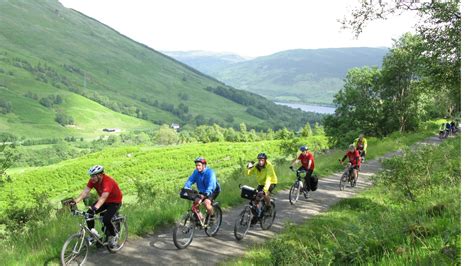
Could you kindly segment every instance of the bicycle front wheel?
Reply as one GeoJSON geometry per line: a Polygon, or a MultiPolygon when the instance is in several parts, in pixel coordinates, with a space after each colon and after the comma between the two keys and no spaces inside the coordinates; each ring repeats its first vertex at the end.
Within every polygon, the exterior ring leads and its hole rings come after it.
{"type": "Polygon", "coordinates": [[[123,216],[119,216],[114,218],[113,217],[112,224],[113,224],[116,235],[115,237],[117,241],[114,245],[111,245],[110,241],[112,237],[110,235],[109,238],[109,243],[107,246],[108,251],[112,253],[114,253],[122,249],[126,242],[128,238],[128,227],[126,219],[127,218],[123,216]]]}
{"type": "MultiPolygon", "coordinates": [[[[271,204],[271,211],[270,213],[266,212],[264,214],[260,221],[261,228],[264,230],[269,230],[272,225],[276,216],[276,209],[275,204],[272,199],[271,204]]],[[[261,203],[263,207],[265,203],[263,200],[261,203]]]]}
{"type": "Polygon", "coordinates": [[[88,252],[88,246],[87,241],[83,232],[81,233],[77,233],[69,237],[64,244],[62,248],[61,255],[61,261],[62,265],[84,265],[87,258],[88,252]]]}
{"type": "Polygon", "coordinates": [[[236,221],[235,222],[234,231],[234,235],[237,240],[242,240],[246,235],[250,227],[253,216],[250,207],[247,206],[240,214],[236,221]]]}
{"type": "Polygon", "coordinates": [[[344,173],[341,177],[339,187],[340,185],[340,189],[341,191],[345,190],[346,182],[347,182],[347,178],[348,178],[346,173],[344,173]]]}
{"type": "Polygon", "coordinates": [[[301,187],[301,182],[297,181],[296,181],[291,188],[289,194],[289,198],[290,204],[294,205],[298,200],[300,195],[301,187]]]}
{"type": "MultiPolygon", "coordinates": [[[[222,211],[219,205],[218,204],[214,204],[213,206],[215,219],[213,223],[208,225],[205,229],[205,233],[209,236],[214,236],[218,232],[221,225],[222,219],[222,211]]],[[[209,220],[210,216],[209,218],[208,216],[208,222],[209,220]]]]}
{"type": "Polygon", "coordinates": [[[175,227],[173,230],[173,241],[175,245],[178,249],[183,249],[190,245],[191,241],[192,242],[195,229],[195,223],[193,219],[192,218],[192,214],[188,213],[181,218],[179,222],[177,222],[175,227]]]}

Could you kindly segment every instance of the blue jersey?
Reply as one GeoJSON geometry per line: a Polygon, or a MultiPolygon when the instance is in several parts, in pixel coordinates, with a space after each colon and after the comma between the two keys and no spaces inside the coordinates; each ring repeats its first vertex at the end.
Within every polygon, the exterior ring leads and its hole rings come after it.
{"type": "Polygon", "coordinates": [[[200,172],[196,169],[194,170],[192,174],[188,179],[184,187],[191,190],[191,186],[195,183],[197,184],[198,191],[206,196],[210,196],[213,192],[220,189],[216,176],[213,170],[209,168],[206,167],[202,172],[200,172]]]}

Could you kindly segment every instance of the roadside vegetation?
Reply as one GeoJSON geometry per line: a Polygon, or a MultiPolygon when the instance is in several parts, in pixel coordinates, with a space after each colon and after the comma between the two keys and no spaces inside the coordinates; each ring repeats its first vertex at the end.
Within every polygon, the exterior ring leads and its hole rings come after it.
{"type": "Polygon", "coordinates": [[[407,149],[405,155],[384,160],[384,171],[373,177],[374,187],[352,198],[342,200],[325,213],[318,215],[301,225],[291,225],[281,234],[263,245],[249,251],[245,257],[236,259],[228,263],[232,265],[304,265],[308,264],[335,265],[347,264],[366,265],[459,265],[461,256],[461,208],[460,204],[461,156],[461,143],[460,138],[446,140],[438,146],[428,146],[413,150],[407,149]]]}

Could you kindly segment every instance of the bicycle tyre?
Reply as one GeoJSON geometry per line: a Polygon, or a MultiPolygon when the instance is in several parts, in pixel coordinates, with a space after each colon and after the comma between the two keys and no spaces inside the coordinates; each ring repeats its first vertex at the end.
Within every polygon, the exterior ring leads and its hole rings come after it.
{"type": "Polygon", "coordinates": [[[340,179],[340,185],[339,183],[340,191],[344,191],[345,189],[347,177],[347,173],[343,173],[343,174],[340,179]]]}
{"type": "Polygon", "coordinates": [[[175,245],[178,249],[183,249],[190,245],[193,239],[195,228],[195,223],[193,219],[192,220],[192,215],[193,214],[187,213],[177,222],[173,230],[173,241],[175,245]],[[189,234],[189,236],[183,238],[184,241],[180,241],[180,235],[181,233],[186,234],[184,235],[189,234]]]}
{"type": "Polygon", "coordinates": [[[109,245],[105,245],[110,253],[115,253],[122,249],[126,242],[128,238],[128,225],[126,219],[127,218],[123,216],[119,216],[112,220],[112,224],[114,225],[114,229],[118,238],[117,246],[113,247],[108,244],[109,245]]]}
{"type": "Polygon", "coordinates": [[[239,217],[236,219],[234,227],[234,234],[235,238],[239,241],[243,239],[246,235],[250,227],[252,218],[253,218],[253,215],[249,206],[246,206],[244,210],[240,213],[239,217]]]}
{"type": "Polygon", "coordinates": [[[87,259],[88,251],[88,244],[86,238],[85,240],[84,232],[80,232],[82,233],[77,233],[70,236],[65,242],[62,248],[61,253],[61,261],[62,265],[84,265],[87,259]],[[75,252],[80,253],[72,257],[70,256],[75,254],[73,254],[66,256],[65,256],[67,252],[67,248],[71,245],[69,244],[73,244],[71,253],[75,252]],[[84,252],[83,256],[77,256],[82,252],[84,252]],[[77,248],[78,246],[78,251],[73,251],[77,248]],[[75,259],[78,258],[78,260],[75,259]]]}
{"type": "Polygon", "coordinates": [[[289,196],[289,201],[291,205],[293,205],[298,201],[300,194],[301,187],[301,183],[298,181],[296,181],[292,186],[290,189],[289,196]]]}
{"type": "MultiPolygon", "coordinates": [[[[222,211],[219,205],[220,204],[213,204],[215,218],[217,219],[214,221],[218,223],[214,226],[205,228],[205,233],[209,236],[211,237],[216,235],[220,228],[222,221],[222,211]]],[[[209,217],[208,218],[209,220],[209,217]]]]}
{"type": "MultiPolygon", "coordinates": [[[[260,220],[260,225],[263,230],[267,230],[270,229],[273,223],[276,216],[276,209],[274,201],[272,199],[271,203],[272,209],[272,214],[267,216],[265,213],[263,216],[260,220]]],[[[264,201],[262,201],[261,204],[264,204],[264,201]]]]}

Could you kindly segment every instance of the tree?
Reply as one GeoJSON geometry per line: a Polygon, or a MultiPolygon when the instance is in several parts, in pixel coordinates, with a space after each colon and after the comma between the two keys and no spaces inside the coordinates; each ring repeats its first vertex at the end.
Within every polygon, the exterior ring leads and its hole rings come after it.
{"type": "Polygon", "coordinates": [[[324,119],[324,126],[332,144],[339,146],[343,146],[352,141],[359,132],[364,132],[371,135],[382,135],[380,127],[380,123],[382,100],[380,96],[380,87],[381,71],[377,68],[371,68],[365,67],[363,68],[354,68],[349,71],[345,79],[344,88],[335,95],[334,103],[336,104],[336,109],[334,115],[328,116],[324,119]]]}
{"type": "Polygon", "coordinates": [[[309,123],[310,122],[307,122],[302,131],[302,137],[307,137],[312,136],[312,132],[311,127],[309,123]]]}
{"type": "Polygon", "coordinates": [[[425,82],[430,83],[432,88],[436,88],[436,95],[445,95],[439,99],[449,99],[448,106],[448,114],[452,116],[456,113],[460,112],[461,88],[461,13],[459,8],[460,0],[452,0],[449,1],[361,1],[359,7],[354,9],[350,17],[341,20],[343,28],[350,29],[358,36],[363,30],[366,24],[371,21],[382,19],[386,19],[388,16],[400,14],[403,12],[417,12],[420,20],[416,27],[416,31],[421,39],[420,51],[419,52],[420,58],[424,60],[422,69],[424,70],[425,82]]]}
{"type": "Polygon", "coordinates": [[[419,52],[421,40],[417,35],[406,34],[394,43],[394,47],[384,59],[381,75],[380,97],[384,102],[382,109],[383,120],[382,122],[385,135],[398,129],[401,132],[415,129],[419,123],[420,113],[418,102],[422,91],[419,85],[422,77],[420,74],[420,61],[419,52]]]}
{"type": "Polygon", "coordinates": [[[173,129],[169,127],[170,126],[165,124],[160,126],[157,133],[155,137],[155,142],[162,145],[167,145],[176,144],[178,141],[178,136],[177,132],[173,129]]]}
{"type": "Polygon", "coordinates": [[[11,112],[12,110],[12,106],[10,102],[3,99],[0,99],[0,114],[6,114],[11,112]]]}

